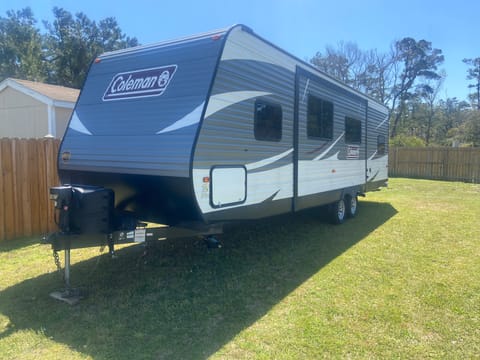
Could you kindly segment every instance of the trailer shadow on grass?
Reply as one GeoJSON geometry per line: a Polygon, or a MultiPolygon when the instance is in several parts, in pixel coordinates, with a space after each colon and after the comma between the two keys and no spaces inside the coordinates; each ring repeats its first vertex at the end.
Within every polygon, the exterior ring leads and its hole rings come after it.
{"type": "MultiPolygon", "coordinates": [[[[100,359],[205,358],[212,355],[244,329],[253,324],[296,288],[334,259],[357,243],[397,213],[390,204],[361,201],[359,215],[342,226],[333,226],[319,220],[318,209],[230,227],[223,236],[223,249],[209,250],[199,241],[185,240],[160,242],[144,256],[141,246],[121,249],[115,261],[104,255],[74,264],[72,268],[72,283],[87,285],[90,296],[74,307],[49,299],[48,293],[61,285],[56,273],[45,274],[10,287],[0,293],[0,312],[9,318],[10,326],[0,335],[0,339],[20,330],[29,329],[44,334],[53,341],[65,344],[76,351],[100,359]]],[[[77,250],[72,250],[73,261],[77,250]]]]}

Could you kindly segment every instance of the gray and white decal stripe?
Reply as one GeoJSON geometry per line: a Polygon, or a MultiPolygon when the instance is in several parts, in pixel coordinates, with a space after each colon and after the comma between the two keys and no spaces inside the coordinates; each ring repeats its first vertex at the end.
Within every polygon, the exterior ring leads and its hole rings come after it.
{"type": "Polygon", "coordinates": [[[377,130],[379,128],[384,125],[387,120],[388,120],[388,116],[386,116],[384,120],[379,124],[377,125],[375,129],[377,130]]]}
{"type": "Polygon", "coordinates": [[[161,134],[173,131],[189,126],[193,125],[199,122],[204,106],[205,102],[203,102],[192,111],[179,120],[159,131],[155,134],[161,134]]]}
{"type": "Polygon", "coordinates": [[[309,78],[308,78],[306,83],[302,98],[302,103],[306,102],[305,101],[305,99],[307,92],[310,80],[309,78]]]}
{"type": "MultiPolygon", "coordinates": [[[[253,98],[263,96],[270,95],[273,93],[258,91],[233,91],[235,92],[230,92],[218,94],[211,96],[208,105],[204,118],[206,118],[219,111],[225,108],[240,102],[253,98]]],[[[198,106],[191,112],[172,124],[157,132],[156,134],[161,134],[173,131],[199,123],[204,106],[204,102],[198,106]]]]}
{"type": "Polygon", "coordinates": [[[258,168],[266,166],[275,162],[287,156],[291,153],[293,152],[293,148],[290,149],[282,153],[265,159],[247,164],[244,166],[248,169],[246,170],[251,170],[258,169],[258,168]]]}
{"type": "Polygon", "coordinates": [[[331,150],[343,136],[344,136],[345,132],[342,132],[340,136],[323,152],[319,155],[314,158],[313,160],[315,161],[319,160],[331,150]]]}
{"type": "Polygon", "coordinates": [[[72,116],[69,126],[69,128],[70,128],[81,133],[88,135],[92,135],[92,134],[85,126],[81,121],[78,116],[77,112],[75,111],[72,116]]]}
{"type": "Polygon", "coordinates": [[[205,119],[206,118],[219,111],[227,107],[232,105],[249,99],[263,96],[272,95],[272,92],[254,91],[235,91],[233,92],[222,93],[211,96],[208,105],[205,115],[205,119]]]}
{"type": "Polygon", "coordinates": [[[336,153],[329,157],[322,160],[339,160],[339,157],[338,156],[340,152],[338,150],[336,153]]]}

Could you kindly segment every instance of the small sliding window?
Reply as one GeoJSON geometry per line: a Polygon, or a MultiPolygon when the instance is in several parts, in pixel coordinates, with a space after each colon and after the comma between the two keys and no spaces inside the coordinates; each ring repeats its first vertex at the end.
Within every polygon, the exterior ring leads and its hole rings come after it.
{"type": "Polygon", "coordinates": [[[333,139],[333,103],[311,95],[308,96],[307,119],[307,137],[312,138],[325,139],[329,140],[333,139]]]}
{"type": "Polygon", "coordinates": [[[362,125],[361,121],[350,117],[345,117],[345,142],[348,144],[359,144],[361,143],[362,131],[362,125]]]}
{"type": "Polygon", "coordinates": [[[282,137],[282,110],[281,105],[261,100],[256,100],[255,104],[254,123],[254,135],[256,140],[265,141],[280,141],[282,137]]]}

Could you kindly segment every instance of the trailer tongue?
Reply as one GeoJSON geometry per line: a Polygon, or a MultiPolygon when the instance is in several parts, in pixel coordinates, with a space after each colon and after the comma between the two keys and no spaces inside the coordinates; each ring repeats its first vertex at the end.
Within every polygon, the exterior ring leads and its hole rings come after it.
{"type": "Polygon", "coordinates": [[[50,293],[51,297],[74,305],[85,296],[80,289],[71,286],[70,275],[71,259],[71,249],[75,249],[96,246],[108,246],[110,256],[115,257],[115,245],[135,243],[147,246],[152,242],[160,240],[201,236],[209,248],[217,248],[221,246],[215,235],[221,234],[224,226],[220,223],[209,225],[198,223],[187,223],[182,226],[157,225],[148,228],[146,223],[139,222],[130,214],[124,213],[116,214],[114,206],[114,192],[110,189],[92,186],[77,186],[65,185],[50,188],[50,197],[54,202],[56,213],[56,222],[60,231],[49,234],[44,240],[52,246],[56,266],[61,272],[61,266],[58,251],[64,250],[65,265],[63,274],[64,282],[64,289],[50,293]]]}

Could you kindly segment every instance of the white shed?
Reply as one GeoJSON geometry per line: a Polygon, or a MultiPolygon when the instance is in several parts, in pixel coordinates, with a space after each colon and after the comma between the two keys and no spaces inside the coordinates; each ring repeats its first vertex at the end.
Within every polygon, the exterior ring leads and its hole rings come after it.
{"type": "Polygon", "coordinates": [[[49,135],[58,138],[62,138],[79,94],[79,90],[62,86],[52,85],[31,81],[8,78],[0,83],[0,138],[4,137],[13,138],[41,138],[49,135]]]}

